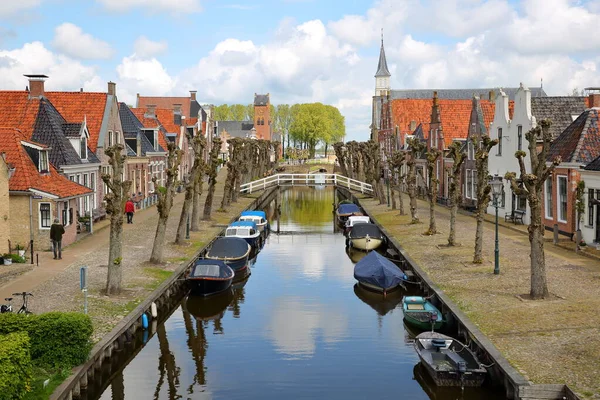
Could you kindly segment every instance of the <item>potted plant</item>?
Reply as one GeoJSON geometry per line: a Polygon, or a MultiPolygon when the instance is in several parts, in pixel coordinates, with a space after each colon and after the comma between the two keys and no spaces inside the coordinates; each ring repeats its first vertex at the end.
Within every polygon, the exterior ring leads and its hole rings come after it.
{"type": "Polygon", "coordinates": [[[3,260],[3,264],[6,265],[12,265],[12,255],[7,253],[6,253],[2,255],[3,260]]]}
{"type": "Polygon", "coordinates": [[[19,256],[24,257],[25,253],[25,249],[24,248],[21,244],[17,244],[15,248],[17,251],[19,255],[19,256]]]}

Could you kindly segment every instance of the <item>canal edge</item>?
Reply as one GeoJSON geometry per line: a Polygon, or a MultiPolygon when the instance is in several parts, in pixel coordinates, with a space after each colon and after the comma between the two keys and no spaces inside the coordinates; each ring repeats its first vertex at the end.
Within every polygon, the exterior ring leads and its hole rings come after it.
{"type": "MultiPolygon", "coordinates": [[[[132,311],[127,315],[107,334],[93,347],[86,362],[72,369],[70,376],[61,383],[50,396],[49,400],[65,400],[80,399],[81,391],[87,388],[89,380],[93,379],[97,372],[101,376],[100,372],[105,359],[110,358],[114,351],[123,350],[128,343],[128,338],[132,337],[138,329],[142,329],[142,314],[150,313],[153,302],[158,310],[163,311],[171,302],[171,294],[182,289],[186,282],[179,278],[191,267],[192,263],[204,253],[214,241],[218,237],[223,233],[224,228],[191,256],[188,261],[184,262],[143,301],[132,311]]],[[[279,188],[275,187],[265,191],[244,210],[254,209],[268,202],[278,192],[279,188]]],[[[235,221],[240,217],[241,212],[230,218],[230,223],[235,221]]]]}
{"type": "MultiPolygon", "coordinates": [[[[423,284],[425,290],[434,294],[447,310],[451,312],[453,317],[458,324],[459,335],[465,336],[465,334],[490,358],[502,373],[503,378],[503,382],[499,382],[505,389],[505,393],[508,399],[518,399],[523,390],[520,388],[533,386],[519,371],[514,368],[502,354],[468,317],[431,279],[428,275],[408,253],[404,249],[397,239],[390,234],[385,227],[381,225],[377,219],[372,217],[363,207],[364,211],[379,228],[386,237],[389,245],[401,256],[423,284]]],[[[343,188],[336,188],[346,197],[351,199],[355,202],[360,205],[360,199],[350,192],[343,188]]],[[[572,397],[572,399],[577,399],[577,397],[572,397]]]]}

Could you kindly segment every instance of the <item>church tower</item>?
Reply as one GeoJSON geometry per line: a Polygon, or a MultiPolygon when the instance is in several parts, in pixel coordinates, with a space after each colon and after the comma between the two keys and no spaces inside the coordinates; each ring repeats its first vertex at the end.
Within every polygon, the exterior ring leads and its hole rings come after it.
{"type": "Polygon", "coordinates": [[[270,94],[263,95],[255,93],[254,100],[254,127],[256,130],[256,135],[258,139],[271,140],[272,134],[271,126],[270,105],[270,94]]]}
{"type": "Polygon", "coordinates": [[[376,81],[375,96],[384,96],[388,94],[391,88],[390,81],[391,74],[388,69],[385,53],[383,41],[383,34],[382,32],[381,42],[381,46],[378,67],[377,71],[375,75],[376,81]]]}

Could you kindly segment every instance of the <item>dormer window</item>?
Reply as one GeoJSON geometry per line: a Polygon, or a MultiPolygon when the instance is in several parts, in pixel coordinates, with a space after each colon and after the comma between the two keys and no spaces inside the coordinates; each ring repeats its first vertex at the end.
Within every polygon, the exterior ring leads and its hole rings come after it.
{"type": "Polygon", "coordinates": [[[154,139],[153,144],[155,151],[158,151],[158,133],[155,129],[154,134],[154,139]]]}
{"type": "Polygon", "coordinates": [[[49,171],[48,158],[48,154],[47,150],[39,150],[39,163],[38,167],[40,172],[47,172],[49,171]]]}
{"type": "Polygon", "coordinates": [[[87,138],[83,137],[80,140],[80,155],[81,159],[86,159],[88,158],[87,149],[87,138]]]}
{"type": "Polygon", "coordinates": [[[113,133],[114,132],[110,131],[108,133],[108,147],[112,147],[114,142],[113,133]]]}

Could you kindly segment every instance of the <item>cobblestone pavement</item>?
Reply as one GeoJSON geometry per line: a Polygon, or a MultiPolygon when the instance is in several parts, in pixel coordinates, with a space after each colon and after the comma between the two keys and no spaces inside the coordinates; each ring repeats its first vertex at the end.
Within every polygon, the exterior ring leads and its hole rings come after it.
{"type": "MultiPolygon", "coordinates": [[[[191,232],[189,243],[183,246],[177,246],[173,244],[184,198],[183,193],[177,195],[169,218],[164,253],[165,264],[153,265],[148,262],[152,250],[158,217],[155,206],[135,213],[133,224],[124,224],[123,257],[123,292],[118,296],[105,296],[100,293],[105,288],[107,271],[109,236],[110,228],[102,229],[63,250],[63,260],[52,260],[52,253],[40,253],[40,266],[12,280],[0,288],[0,296],[5,297],[14,292],[28,291],[34,294],[29,307],[35,314],[51,311],[83,311],[83,296],[79,287],[79,270],[81,266],[88,265],[89,311],[94,323],[94,339],[98,340],[105,334],[177,268],[182,263],[187,262],[194,252],[219,233],[223,225],[245,208],[258,196],[240,197],[238,203],[232,205],[227,212],[217,212],[221,202],[223,193],[223,186],[226,170],[220,170],[213,206],[212,221],[202,221],[200,232],[191,232]]],[[[201,203],[203,208],[207,185],[205,183],[201,203]]],[[[20,307],[20,300],[13,303],[20,307]]]]}
{"type": "MultiPolygon", "coordinates": [[[[449,228],[449,209],[437,206],[436,218],[439,235],[423,236],[428,224],[428,203],[418,201],[419,214],[422,224],[410,225],[410,216],[403,216],[371,199],[365,199],[360,202],[367,211],[388,229],[395,236],[410,255],[469,317],[519,371],[534,383],[566,383],[584,398],[600,398],[600,287],[600,262],[546,242],[545,249],[548,284],[552,295],[550,299],[537,301],[524,300],[520,295],[529,294],[530,278],[529,242],[526,233],[500,227],[500,275],[493,275],[494,245],[494,224],[484,223],[484,264],[472,264],[476,223],[474,217],[458,214],[455,234],[462,246],[450,248],[446,247],[449,228]]],[[[547,239],[551,241],[552,233],[546,232],[547,239]]],[[[404,204],[408,206],[408,197],[404,197],[404,204]]]]}

